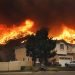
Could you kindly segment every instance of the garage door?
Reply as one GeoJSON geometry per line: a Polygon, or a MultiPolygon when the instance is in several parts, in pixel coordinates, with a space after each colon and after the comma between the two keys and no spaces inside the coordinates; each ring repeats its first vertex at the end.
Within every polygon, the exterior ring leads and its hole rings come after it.
{"type": "Polygon", "coordinates": [[[68,59],[59,59],[59,65],[60,63],[62,67],[65,67],[65,63],[70,63],[72,61],[68,59]]]}

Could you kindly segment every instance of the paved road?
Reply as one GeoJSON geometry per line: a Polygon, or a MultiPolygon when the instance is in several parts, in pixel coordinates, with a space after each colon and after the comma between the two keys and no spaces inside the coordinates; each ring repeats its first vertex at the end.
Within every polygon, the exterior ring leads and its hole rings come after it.
{"type": "Polygon", "coordinates": [[[43,72],[44,71],[40,72],[42,71],[38,72],[6,72],[2,73],[1,71],[0,75],[75,75],[75,71],[56,71],[58,72],[53,71],[49,71],[43,72]]]}

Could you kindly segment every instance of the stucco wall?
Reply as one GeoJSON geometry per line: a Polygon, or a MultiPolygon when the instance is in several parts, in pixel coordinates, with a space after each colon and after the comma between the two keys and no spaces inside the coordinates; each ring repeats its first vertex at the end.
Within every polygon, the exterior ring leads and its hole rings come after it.
{"type": "Polygon", "coordinates": [[[67,47],[64,43],[60,42],[62,43],[57,43],[56,46],[55,50],[57,51],[57,54],[65,54],[66,56],[67,52],[67,47]],[[60,44],[64,44],[64,49],[60,49],[60,44]]]}
{"type": "Polygon", "coordinates": [[[73,53],[75,53],[75,45],[72,49],[73,53]]]}
{"type": "Polygon", "coordinates": [[[24,66],[32,66],[32,58],[27,56],[26,55],[26,48],[22,47],[23,48],[19,48],[15,49],[15,56],[17,60],[17,61],[21,61],[21,64],[24,66]]]}
{"type": "Polygon", "coordinates": [[[0,71],[8,71],[8,62],[0,62],[0,71]]]}
{"type": "Polygon", "coordinates": [[[16,60],[21,61],[25,60],[26,58],[26,48],[22,47],[24,48],[19,48],[15,49],[15,56],[16,60]]]}
{"type": "Polygon", "coordinates": [[[10,71],[12,71],[15,70],[13,71],[17,70],[21,70],[21,66],[20,63],[22,62],[18,61],[11,61],[13,62],[8,62],[8,70],[10,71]]]}
{"type": "Polygon", "coordinates": [[[22,62],[18,61],[11,61],[9,62],[0,62],[0,71],[12,71],[21,70],[21,66],[20,63],[22,62]]]}

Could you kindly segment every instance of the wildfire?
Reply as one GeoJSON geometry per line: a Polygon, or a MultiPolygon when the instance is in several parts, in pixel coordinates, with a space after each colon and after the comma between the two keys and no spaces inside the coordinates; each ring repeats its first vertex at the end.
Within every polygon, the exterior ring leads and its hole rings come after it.
{"type": "Polygon", "coordinates": [[[75,44],[75,30],[69,28],[63,25],[63,29],[62,33],[52,39],[62,40],[60,39],[62,39],[69,43],[75,44]]]}
{"type": "Polygon", "coordinates": [[[34,22],[30,20],[26,20],[26,21],[17,27],[18,26],[14,25],[13,26],[8,28],[6,25],[2,25],[1,23],[0,28],[0,44],[5,44],[6,42],[7,41],[11,39],[13,39],[17,38],[15,39],[26,36],[28,34],[32,34],[34,33],[29,30],[33,27],[34,23],[34,22]]]}
{"type": "MultiPolygon", "coordinates": [[[[33,29],[34,21],[27,19],[29,20],[27,20],[18,26],[14,25],[12,27],[8,27],[5,25],[1,24],[0,27],[0,44],[5,44],[8,40],[13,39],[17,39],[23,37],[24,37],[29,34],[32,35],[30,34],[34,34],[34,32],[31,32],[32,27],[33,29]]],[[[61,25],[63,26],[63,30],[62,33],[57,36],[56,35],[53,39],[61,40],[62,39],[69,43],[75,44],[75,30],[74,30],[70,28],[66,27],[66,25],[61,25]]]]}

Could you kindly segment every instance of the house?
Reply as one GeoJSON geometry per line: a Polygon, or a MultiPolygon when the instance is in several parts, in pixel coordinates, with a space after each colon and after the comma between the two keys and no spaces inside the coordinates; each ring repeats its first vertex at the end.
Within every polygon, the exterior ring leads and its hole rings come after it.
{"type": "MultiPolygon", "coordinates": [[[[57,54],[54,58],[56,61],[57,62],[60,64],[61,64],[62,67],[64,67],[66,62],[67,63],[68,63],[74,60],[75,60],[75,44],[70,44],[63,40],[58,40],[56,44],[56,46],[54,50],[55,50],[57,54]]],[[[32,66],[32,58],[27,56],[26,55],[26,50],[25,46],[21,45],[15,48],[15,57],[17,61],[21,61],[22,62],[21,65],[24,66],[32,66]]],[[[52,59],[52,58],[51,57],[51,59],[52,59]]]]}
{"type": "Polygon", "coordinates": [[[67,63],[68,63],[74,60],[75,60],[75,45],[74,44],[70,44],[66,42],[63,40],[58,40],[56,44],[56,48],[54,49],[56,52],[57,53],[56,58],[56,63],[57,61],[60,65],[61,64],[62,67],[64,67],[66,62],[67,63]]]}
{"type": "Polygon", "coordinates": [[[16,61],[21,61],[21,66],[32,66],[32,58],[27,56],[26,55],[26,48],[23,46],[18,46],[20,47],[16,47],[15,50],[15,55],[16,61]]]}
{"type": "Polygon", "coordinates": [[[3,44],[2,46],[0,43],[0,62],[6,62],[15,60],[14,50],[12,48],[10,49],[6,48],[6,45],[3,44]]]}

